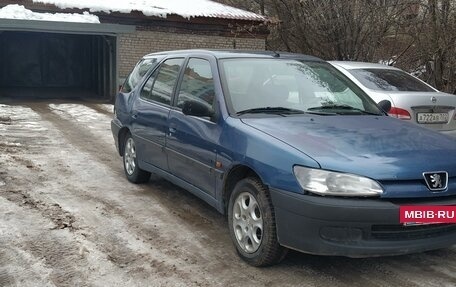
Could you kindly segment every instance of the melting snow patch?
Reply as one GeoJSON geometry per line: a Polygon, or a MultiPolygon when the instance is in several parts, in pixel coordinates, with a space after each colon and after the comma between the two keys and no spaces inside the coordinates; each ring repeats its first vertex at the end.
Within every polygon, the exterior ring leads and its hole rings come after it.
{"type": "Polygon", "coordinates": [[[100,137],[105,137],[109,142],[113,140],[109,132],[107,134],[106,131],[110,131],[110,124],[112,117],[108,116],[89,107],[79,104],[50,104],[49,107],[53,113],[57,114],[63,118],[73,122],[76,122],[88,128],[93,130],[94,133],[99,134],[100,137]]]}
{"type": "Polygon", "coordinates": [[[113,113],[113,107],[115,107],[111,104],[100,104],[97,106],[101,108],[101,109],[110,113],[113,113]]]}
{"type": "Polygon", "coordinates": [[[56,113],[65,117],[73,119],[79,122],[88,123],[94,123],[102,121],[110,122],[110,118],[102,114],[91,108],[82,105],[76,104],[50,104],[49,106],[51,110],[56,113]]]}
{"type": "Polygon", "coordinates": [[[0,146],[16,147],[22,146],[21,145],[21,143],[10,142],[6,141],[7,142],[0,142],[0,146]]]}
{"type": "Polygon", "coordinates": [[[4,7],[0,9],[0,18],[9,19],[31,20],[48,21],[70,22],[89,23],[100,23],[98,16],[92,15],[88,12],[83,12],[83,14],[69,13],[54,13],[56,14],[48,13],[42,13],[34,12],[25,8],[24,6],[15,4],[11,4],[4,7]]]}
{"type": "MultiPolygon", "coordinates": [[[[27,107],[19,106],[12,106],[8,105],[0,104],[0,113],[2,116],[2,118],[9,118],[7,126],[14,126],[15,129],[20,130],[25,130],[30,129],[36,131],[43,131],[48,130],[40,124],[41,117],[31,109],[27,107]]],[[[4,122],[0,122],[0,131],[6,130],[6,125],[5,127],[4,122]],[[1,127],[4,126],[4,128],[1,127]]]]}

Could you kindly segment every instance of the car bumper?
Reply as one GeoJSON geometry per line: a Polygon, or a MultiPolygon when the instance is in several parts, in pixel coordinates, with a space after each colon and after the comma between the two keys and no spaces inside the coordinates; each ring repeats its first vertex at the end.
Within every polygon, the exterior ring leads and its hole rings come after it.
{"type": "MultiPolygon", "coordinates": [[[[456,243],[456,224],[442,225],[402,226],[399,222],[399,212],[400,204],[385,200],[365,199],[352,199],[303,195],[272,189],[271,194],[272,200],[275,210],[278,238],[281,245],[303,252],[312,254],[354,257],[369,257],[406,254],[448,247],[456,243]]],[[[456,197],[449,198],[417,203],[415,204],[450,205],[456,205],[456,197]]],[[[406,202],[407,205],[413,205],[413,202],[406,202]]]]}
{"type": "Polygon", "coordinates": [[[121,128],[121,124],[119,120],[115,118],[111,122],[111,129],[115,144],[116,148],[120,155],[119,141],[118,140],[119,132],[121,128]]]}

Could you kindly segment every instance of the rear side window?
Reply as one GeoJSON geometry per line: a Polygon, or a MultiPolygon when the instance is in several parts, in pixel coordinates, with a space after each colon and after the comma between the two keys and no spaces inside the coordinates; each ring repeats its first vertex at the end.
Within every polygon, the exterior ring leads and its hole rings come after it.
{"type": "Polygon", "coordinates": [[[135,67],[123,84],[121,92],[125,93],[129,93],[134,89],[149,70],[154,68],[158,63],[159,59],[155,58],[148,58],[140,61],[135,67]]]}
{"type": "Polygon", "coordinates": [[[374,90],[383,91],[410,91],[433,92],[434,90],[417,79],[410,75],[405,72],[399,70],[385,69],[354,69],[349,71],[353,76],[365,86],[370,89],[374,90]]]}
{"type": "Polygon", "coordinates": [[[178,98],[177,107],[183,108],[184,103],[187,101],[197,101],[205,105],[210,109],[213,107],[215,92],[212,72],[209,61],[195,58],[191,58],[185,70],[178,98]]]}
{"type": "Polygon", "coordinates": [[[180,69],[183,63],[184,59],[182,58],[178,58],[174,59],[169,59],[163,62],[157,71],[155,71],[147,81],[141,91],[140,96],[143,99],[162,103],[165,104],[170,105],[174,87],[177,81],[180,69]]]}

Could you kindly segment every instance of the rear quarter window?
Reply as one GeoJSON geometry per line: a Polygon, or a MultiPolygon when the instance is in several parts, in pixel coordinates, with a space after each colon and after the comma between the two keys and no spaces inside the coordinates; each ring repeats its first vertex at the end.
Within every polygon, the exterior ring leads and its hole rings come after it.
{"type": "Polygon", "coordinates": [[[148,71],[156,67],[160,59],[156,58],[146,58],[148,59],[143,59],[139,62],[137,64],[135,67],[126,79],[122,87],[121,92],[126,93],[130,93],[138,84],[148,71]]]}

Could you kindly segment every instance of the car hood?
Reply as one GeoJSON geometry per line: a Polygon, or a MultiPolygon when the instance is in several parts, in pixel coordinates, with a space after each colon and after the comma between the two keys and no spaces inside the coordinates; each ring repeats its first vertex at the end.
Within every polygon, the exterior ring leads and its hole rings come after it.
{"type": "Polygon", "coordinates": [[[447,171],[450,177],[456,177],[456,139],[400,120],[384,116],[315,116],[305,115],[300,116],[257,118],[247,118],[241,119],[244,123],[271,136],[276,138],[316,160],[323,169],[345,172],[361,175],[381,181],[396,180],[423,180],[422,173],[432,171],[447,171]]]}

